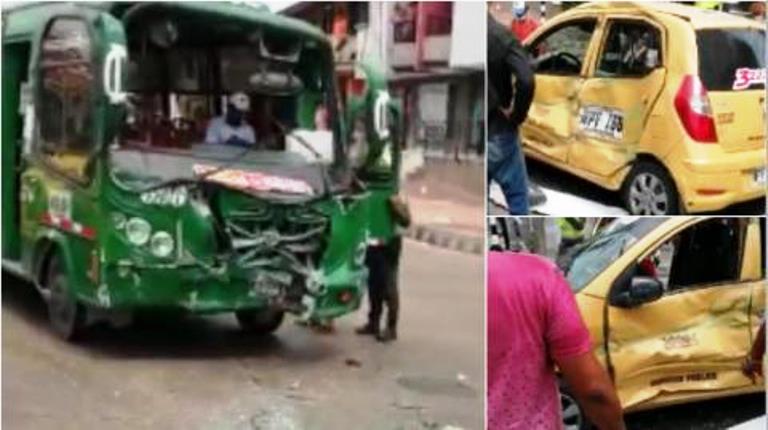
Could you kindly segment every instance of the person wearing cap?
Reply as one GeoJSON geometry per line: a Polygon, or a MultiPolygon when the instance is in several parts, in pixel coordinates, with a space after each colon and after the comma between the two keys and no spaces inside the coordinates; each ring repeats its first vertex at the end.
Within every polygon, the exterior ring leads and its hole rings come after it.
{"type": "Polygon", "coordinates": [[[538,20],[529,15],[529,9],[527,4],[523,1],[518,1],[513,3],[512,9],[514,16],[510,23],[510,29],[520,42],[525,41],[526,38],[538,28],[540,24],[538,20]]]}
{"type": "Polygon", "coordinates": [[[224,115],[215,118],[211,120],[208,126],[206,134],[205,142],[209,144],[223,144],[239,146],[252,146],[256,144],[256,139],[254,129],[245,120],[245,115],[250,109],[250,98],[244,93],[239,92],[232,94],[229,98],[224,115]]]}

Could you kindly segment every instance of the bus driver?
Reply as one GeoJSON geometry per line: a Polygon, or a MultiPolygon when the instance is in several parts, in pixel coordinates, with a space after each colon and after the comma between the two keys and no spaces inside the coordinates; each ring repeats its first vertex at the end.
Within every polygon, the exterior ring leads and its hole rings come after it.
{"type": "Polygon", "coordinates": [[[251,146],[256,144],[255,133],[253,127],[246,122],[245,117],[250,108],[250,99],[244,92],[236,92],[229,97],[225,113],[221,116],[215,118],[211,120],[207,128],[205,142],[209,144],[223,144],[241,146],[251,146]]]}

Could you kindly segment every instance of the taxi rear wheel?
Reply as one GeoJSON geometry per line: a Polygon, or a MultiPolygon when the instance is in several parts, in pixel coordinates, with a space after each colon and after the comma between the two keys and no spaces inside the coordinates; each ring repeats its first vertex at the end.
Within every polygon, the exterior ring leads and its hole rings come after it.
{"type": "Polygon", "coordinates": [[[282,311],[267,308],[265,309],[254,309],[240,310],[235,312],[236,318],[242,330],[247,333],[257,335],[267,335],[272,333],[278,329],[282,322],[284,317],[284,312],[282,311]]]}
{"type": "Polygon", "coordinates": [[[671,215],[679,213],[679,196],[673,180],[664,168],[656,163],[643,161],[636,164],[633,168],[625,181],[622,191],[622,196],[626,207],[632,215],[671,215]]]}

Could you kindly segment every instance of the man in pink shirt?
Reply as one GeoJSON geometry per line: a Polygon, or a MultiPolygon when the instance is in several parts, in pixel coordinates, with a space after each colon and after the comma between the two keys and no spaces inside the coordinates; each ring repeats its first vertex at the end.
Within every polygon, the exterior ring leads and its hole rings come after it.
{"type": "Polygon", "coordinates": [[[487,311],[488,430],[553,430],[562,428],[561,409],[555,372],[555,364],[588,417],[600,430],[624,430],[621,407],[610,378],[592,353],[589,334],[582,320],[573,295],[566,281],[554,264],[539,256],[502,252],[490,252],[488,256],[487,311]]]}

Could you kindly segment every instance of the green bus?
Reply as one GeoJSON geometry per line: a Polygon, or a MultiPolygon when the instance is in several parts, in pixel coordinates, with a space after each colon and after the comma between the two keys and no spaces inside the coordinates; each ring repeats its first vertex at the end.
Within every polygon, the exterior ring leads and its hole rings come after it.
{"type": "Polygon", "coordinates": [[[359,308],[367,277],[364,259],[368,239],[387,239],[394,234],[387,203],[397,188],[400,152],[394,141],[398,108],[388,96],[385,75],[372,63],[357,63],[349,91],[341,91],[329,41],[320,30],[304,22],[272,13],[265,7],[231,3],[31,3],[3,11],[2,66],[2,268],[33,283],[46,301],[52,329],[63,338],[73,339],[95,320],[124,321],[139,309],[180,309],[198,314],[234,312],[243,330],[262,335],[276,331],[286,312],[308,320],[334,319],[359,308]],[[205,143],[206,126],[225,112],[227,97],[244,92],[252,101],[247,120],[253,127],[258,144],[242,146],[205,143]]]}

